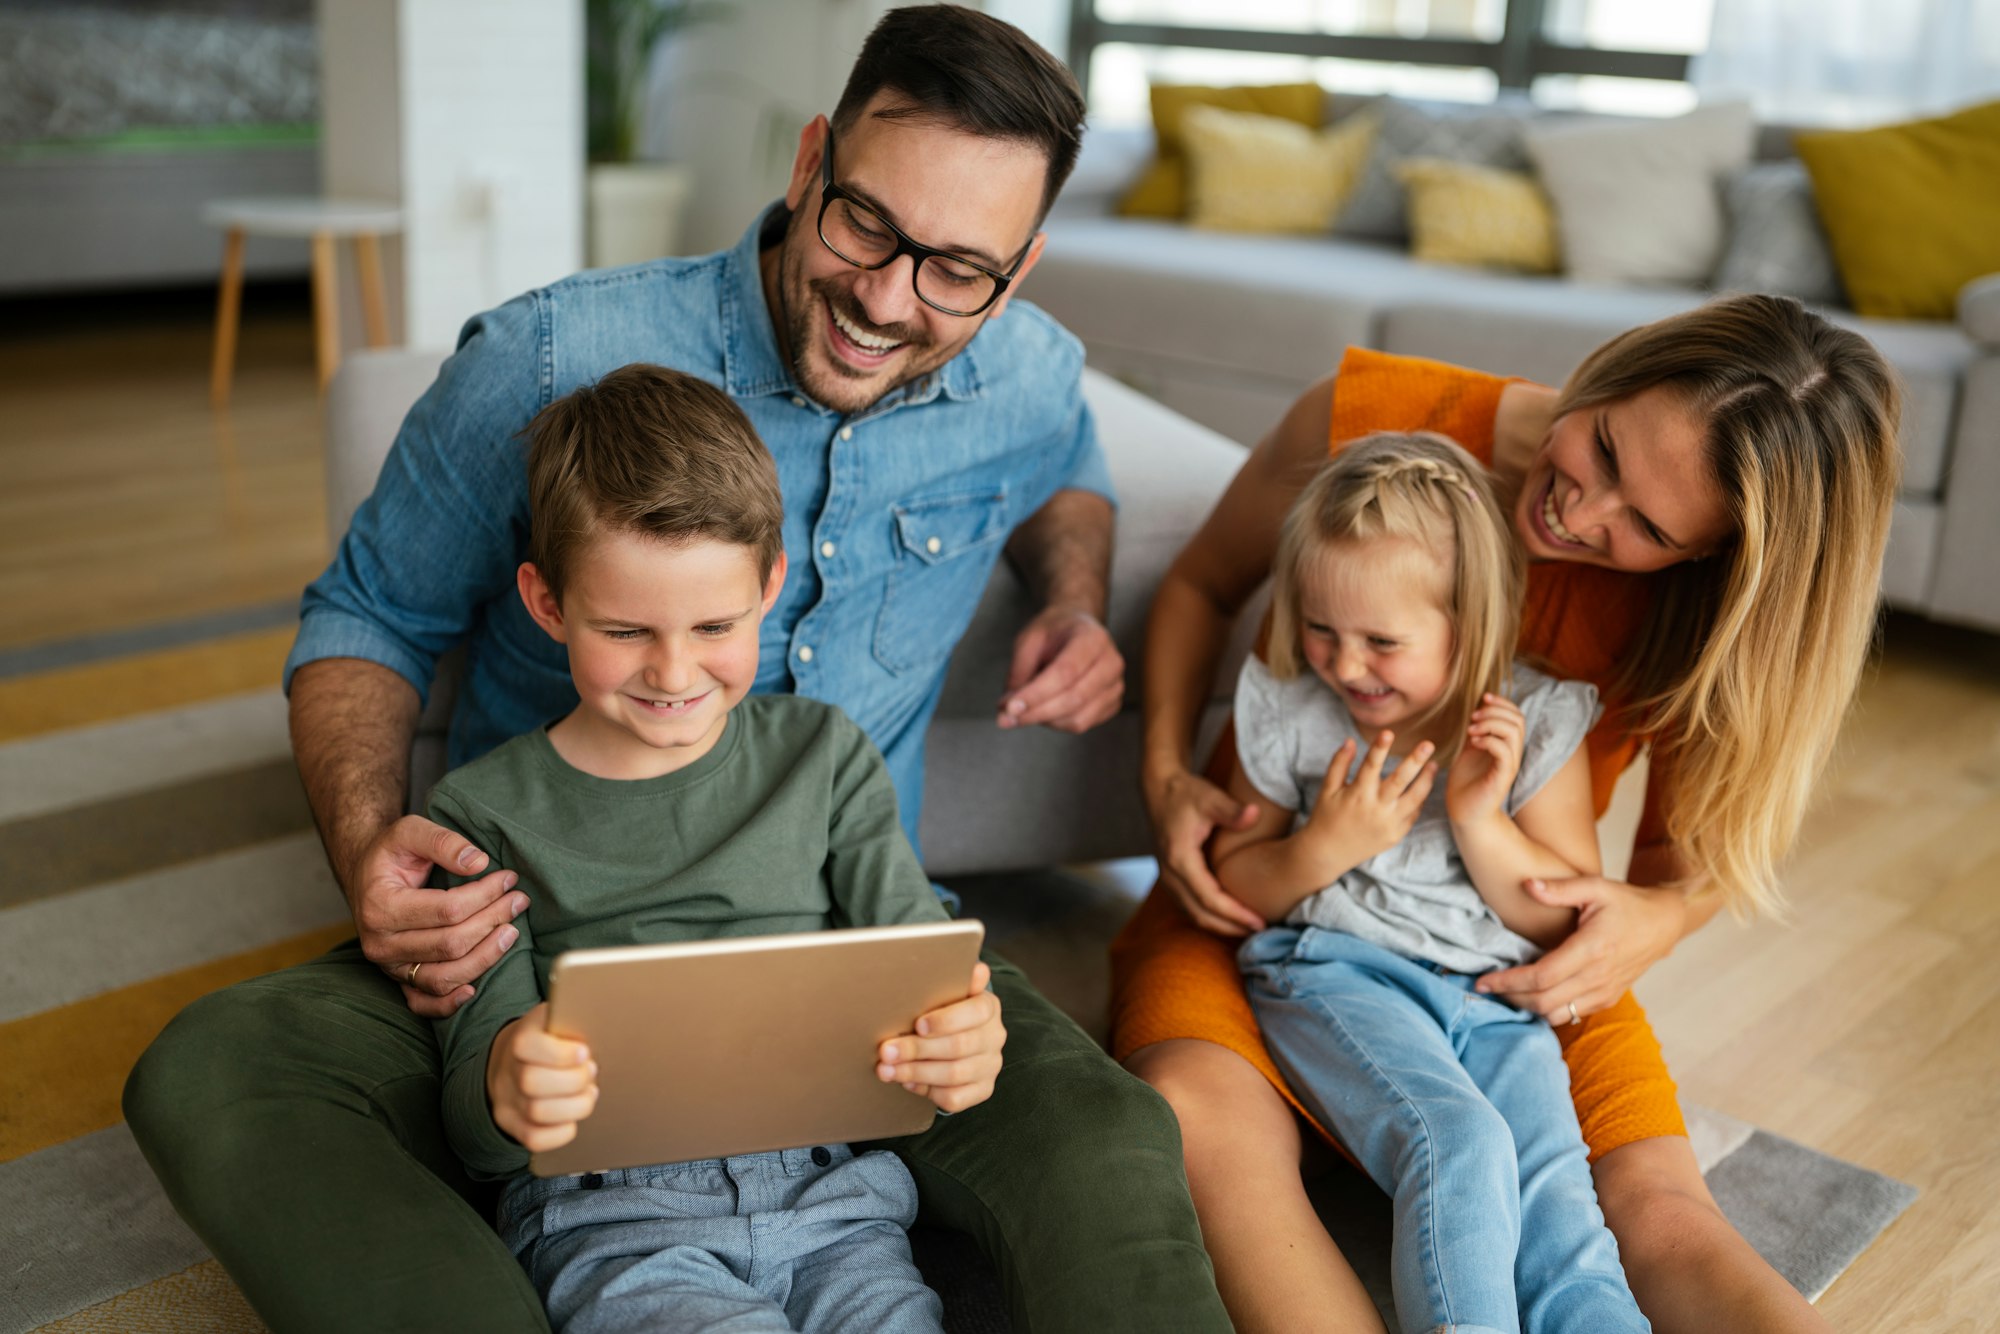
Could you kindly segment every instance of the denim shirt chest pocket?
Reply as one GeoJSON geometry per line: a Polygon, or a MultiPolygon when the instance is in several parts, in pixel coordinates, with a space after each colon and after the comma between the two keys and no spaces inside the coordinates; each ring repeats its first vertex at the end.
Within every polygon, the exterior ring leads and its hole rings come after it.
{"type": "Polygon", "coordinates": [[[1009,532],[1006,488],[998,485],[906,500],[891,507],[893,560],[887,576],[872,649],[881,666],[897,674],[932,668],[949,656],[976,609],[1001,546],[1009,532]]]}

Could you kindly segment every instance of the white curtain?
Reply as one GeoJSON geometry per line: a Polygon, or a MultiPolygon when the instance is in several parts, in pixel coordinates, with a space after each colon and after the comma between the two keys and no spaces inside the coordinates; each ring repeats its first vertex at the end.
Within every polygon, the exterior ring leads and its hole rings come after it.
{"type": "Polygon", "coordinates": [[[1947,111],[2000,96],[2000,0],[1715,0],[1709,47],[1694,63],[1689,77],[1704,98],[1748,97],[1763,119],[1802,124],[1868,125],[1947,111]]]}

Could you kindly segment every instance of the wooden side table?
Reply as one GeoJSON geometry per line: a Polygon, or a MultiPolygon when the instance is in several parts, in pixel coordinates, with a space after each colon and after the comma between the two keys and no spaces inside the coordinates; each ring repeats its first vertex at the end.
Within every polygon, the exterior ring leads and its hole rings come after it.
{"type": "Polygon", "coordinates": [[[213,201],[204,208],[203,220],[226,231],[211,382],[211,401],[219,408],[228,403],[238,334],[242,280],[242,257],[245,238],[250,234],[309,238],[312,246],[312,286],[318,380],[323,391],[338,365],[340,348],[335,243],[340,237],[352,240],[368,346],[380,347],[388,344],[386,305],[379,246],[380,237],[401,232],[403,214],[397,206],[369,201],[308,198],[245,198],[213,201]]]}

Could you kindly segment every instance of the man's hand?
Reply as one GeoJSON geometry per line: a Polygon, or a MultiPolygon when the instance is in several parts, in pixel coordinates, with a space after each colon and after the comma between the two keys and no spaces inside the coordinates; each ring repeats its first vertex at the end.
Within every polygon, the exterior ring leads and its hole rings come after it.
{"type": "Polygon", "coordinates": [[[399,985],[413,1013],[432,1018],[449,1016],[474,995],[474,982],[496,963],[519,935],[510,922],[527,908],[527,895],[513,891],[518,879],[512,871],[497,870],[446,892],[426,887],[434,864],[463,875],[484,871],[490,859],[461,836],[413,814],[389,825],[367,846],[344,879],[364,955],[399,985]]]}
{"type": "Polygon", "coordinates": [[[915,1023],[915,1032],[886,1040],[878,1050],[877,1075],[884,1082],[900,1083],[911,1092],[927,1098],[945,1112],[958,1112],[990,1098],[1002,1063],[1001,1052],[1006,1039],[998,998],[986,990],[991,975],[988,966],[979,962],[974,968],[967,997],[921,1016],[915,1023]]]}
{"type": "Polygon", "coordinates": [[[1049,608],[1034,618],[1017,636],[1005,693],[1000,701],[997,722],[1003,728],[1043,725],[1071,733],[1082,733],[1116,715],[1124,697],[1124,659],[1100,619],[1076,609],[1049,608]]]}
{"type": "Polygon", "coordinates": [[[556,1149],[576,1138],[578,1123],[593,1112],[598,1100],[597,1067],[584,1044],[552,1035],[546,1029],[547,1002],[542,1002],[500,1031],[494,1038],[487,1063],[486,1088],[495,1123],[502,1131],[534,1153],[556,1149]]]}

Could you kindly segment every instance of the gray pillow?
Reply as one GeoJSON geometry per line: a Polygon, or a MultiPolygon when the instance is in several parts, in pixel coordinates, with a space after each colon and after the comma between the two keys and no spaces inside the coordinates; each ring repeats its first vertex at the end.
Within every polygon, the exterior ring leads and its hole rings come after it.
{"type": "Polygon", "coordinates": [[[1522,130],[1534,113],[1527,105],[1419,103],[1391,97],[1380,100],[1380,123],[1369,161],[1353,194],[1333,228],[1337,235],[1405,242],[1409,235],[1406,190],[1394,175],[1394,167],[1409,157],[1432,157],[1524,172],[1529,166],[1522,144],[1522,130]]]}
{"type": "Polygon", "coordinates": [[[1801,160],[1754,163],[1731,177],[1724,188],[1730,236],[1712,284],[1719,291],[1758,292],[1790,296],[1813,304],[1845,305],[1845,294],[1814,199],[1810,177],[1801,160]]]}

